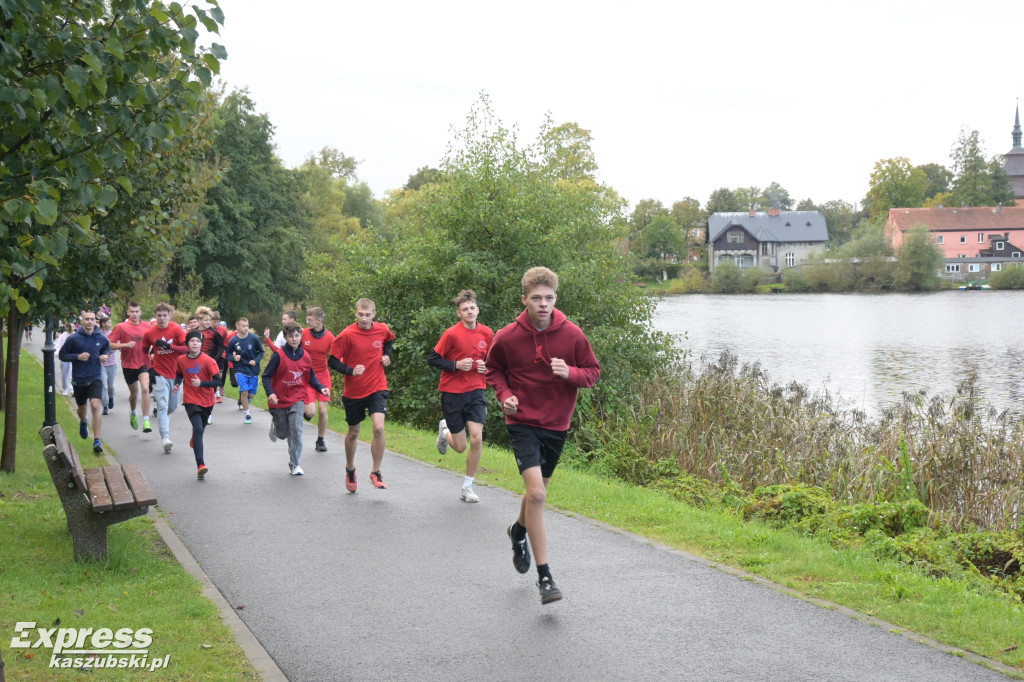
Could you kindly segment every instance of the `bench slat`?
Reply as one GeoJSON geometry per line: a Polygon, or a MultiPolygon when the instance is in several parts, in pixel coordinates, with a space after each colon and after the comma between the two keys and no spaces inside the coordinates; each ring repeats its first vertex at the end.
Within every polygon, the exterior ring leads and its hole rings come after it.
{"type": "Polygon", "coordinates": [[[151,487],[143,475],[137,464],[128,464],[123,466],[123,474],[128,486],[135,498],[136,505],[141,506],[150,506],[156,504],[155,494],[151,487]]]}
{"type": "Polygon", "coordinates": [[[129,508],[135,506],[135,500],[128,488],[120,465],[103,466],[103,471],[106,482],[113,504],[114,509],[120,509],[129,508]]]}
{"type": "Polygon", "coordinates": [[[112,510],[114,506],[109,493],[102,468],[92,468],[84,471],[84,478],[86,483],[83,487],[83,491],[86,491],[91,503],[93,511],[99,512],[112,510]]]}
{"type": "Polygon", "coordinates": [[[77,453],[68,440],[67,435],[59,425],[55,425],[54,429],[55,443],[60,454],[71,471],[78,488],[84,492],[87,491],[87,484],[83,472],[83,468],[77,453]]]}

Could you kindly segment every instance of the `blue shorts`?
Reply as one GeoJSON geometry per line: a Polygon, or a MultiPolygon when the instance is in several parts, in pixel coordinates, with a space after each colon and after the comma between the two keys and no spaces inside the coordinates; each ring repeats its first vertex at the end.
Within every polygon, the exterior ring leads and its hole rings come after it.
{"type": "Polygon", "coordinates": [[[257,395],[259,384],[259,376],[252,376],[236,373],[235,375],[240,391],[249,393],[253,395],[257,395]]]}

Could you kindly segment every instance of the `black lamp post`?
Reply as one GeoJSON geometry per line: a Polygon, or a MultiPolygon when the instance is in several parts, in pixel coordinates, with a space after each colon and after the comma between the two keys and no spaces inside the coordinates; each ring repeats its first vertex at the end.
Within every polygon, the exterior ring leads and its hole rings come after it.
{"type": "Polygon", "coordinates": [[[56,412],[55,383],[55,347],[53,342],[55,328],[57,321],[53,315],[47,317],[46,325],[45,342],[43,349],[44,379],[44,403],[45,413],[43,426],[52,426],[57,424],[56,412]]]}

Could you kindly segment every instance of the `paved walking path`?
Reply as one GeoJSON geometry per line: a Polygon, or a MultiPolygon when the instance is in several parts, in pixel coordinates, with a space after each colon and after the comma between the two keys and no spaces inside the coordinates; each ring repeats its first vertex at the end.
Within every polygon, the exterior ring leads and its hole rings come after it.
{"type": "MultiPolygon", "coordinates": [[[[1003,675],[837,611],[823,608],[713,567],[693,557],[583,519],[548,512],[551,569],[566,598],[548,606],[540,605],[533,570],[525,576],[514,572],[505,528],[517,514],[519,497],[507,491],[477,486],[480,504],[465,504],[457,497],[462,476],[387,452],[382,469],[388,490],[376,490],[369,484],[370,454],[364,443],[357,454],[358,493],[344,491],[343,437],[329,432],[327,454],[314,452],[315,425],[306,424],[302,478],[288,474],[286,444],[268,441],[269,414],[254,409],[254,425],[245,426],[233,400],[217,406],[205,439],[210,473],[205,481],[196,481],[187,420],[182,409],[171,416],[173,453],[164,455],[158,433],[145,434],[128,426],[127,388],[120,384],[114,409],[104,422],[104,440],[122,463],[138,462],[156,492],[161,511],[214,584],[291,681],[508,679],[595,680],[1005,680],[1003,675]]],[[[41,341],[28,346],[38,354],[41,341]]]]}

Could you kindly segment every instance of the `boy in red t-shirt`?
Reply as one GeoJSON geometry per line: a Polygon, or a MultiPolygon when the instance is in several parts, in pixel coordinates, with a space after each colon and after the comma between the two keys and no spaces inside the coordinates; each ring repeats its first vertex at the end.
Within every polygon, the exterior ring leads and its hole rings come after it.
{"type": "Polygon", "coordinates": [[[286,344],[274,352],[262,375],[264,388],[267,394],[272,421],[269,434],[272,442],[287,438],[289,455],[289,468],[292,475],[300,476],[304,474],[301,467],[303,418],[305,403],[310,390],[329,396],[330,390],[321,384],[314,371],[310,354],[305,352],[301,344],[303,330],[296,322],[287,322],[284,328],[286,344]]]}
{"type": "Polygon", "coordinates": [[[461,496],[462,501],[473,503],[480,502],[472,487],[482,452],[482,431],[486,418],[486,403],[485,358],[494,336],[492,330],[477,321],[479,311],[473,290],[463,290],[453,299],[460,322],[446,330],[428,358],[429,364],[442,370],[439,385],[444,418],[439,422],[437,448],[442,455],[451,447],[461,454],[467,449],[467,429],[469,434],[469,451],[461,496]]]}
{"type": "Polygon", "coordinates": [[[169,436],[169,415],[177,409],[177,394],[173,385],[177,370],[176,364],[177,356],[187,352],[184,331],[180,325],[171,322],[173,307],[166,303],[160,303],[155,307],[156,323],[144,335],[142,342],[144,353],[152,353],[152,363],[155,375],[152,385],[156,404],[158,426],[162,440],[164,452],[169,454],[174,445],[169,436]]]}
{"type": "Polygon", "coordinates": [[[395,336],[386,324],[373,321],[376,313],[375,304],[372,300],[363,298],[356,302],[355,310],[356,322],[343,329],[332,344],[328,361],[329,367],[345,375],[342,401],[344,406],[349,427],[345,440],[346,462],[346,487],[349,492],[355,492],[357,488],[355,473],[355,455],[361,424],[369,413],[373,427],[373,437],[371,442],[372,470],[369,478],[376,489],[386,489],[380,469],[385,447],[384,423],[387,412],[388,388],[384,368],[390,365],[395,336]]]}
{"type": "Polygon", "coordinates": [[[203,479],[208,471],[204,458],[203,436],[209,415],[215,402],[214,390],[220,385],[220,370],[215,360],[201,352],[203,339],[202,333],[197,330],[190,330],[186,336],[188,354],[177,357],[174,390],[176,394],[183,381],[185,385],[183,405],[192,427],[192,438],[189,443],[193,447],[197,469],[197,479],[203,479]]]}
{"type": "Polygon", "coordinates": [[[144,430],[149,433],[150,395],[150,379],[148,369],[149,357],[142,345],[142,339],[151,326],[148,321],[141,321],[141,305],[136,301],[131,301],[127,309],[128,319],[117,324],[111,333],[109,339],[111,350],[121,350],[121,359],[122,373],[129,389],[130,424],[133,429],[138,429],[138,419],[136,410],[141,386],[141,406],[144,417],[144,430]]]}
{"type": "MultiPolygon", "coordinates": [[[[301,346],[311,357],[314,371],[321,383],[329,389],[332,389],[332,380],[328,365],[328,358],[335,336],[324,325],[324,311],[317,306],[307,310],[307,327],[303,331],[301,346]]],[[[317,452],[326,452],[327,448],[324,440],[328,424],[328,408],[330,401],[330,396],[310,390],[306,403],[306,418],[310,420],[315,413],[318,418],[318,436],[315,447],[317,452]]]]}

